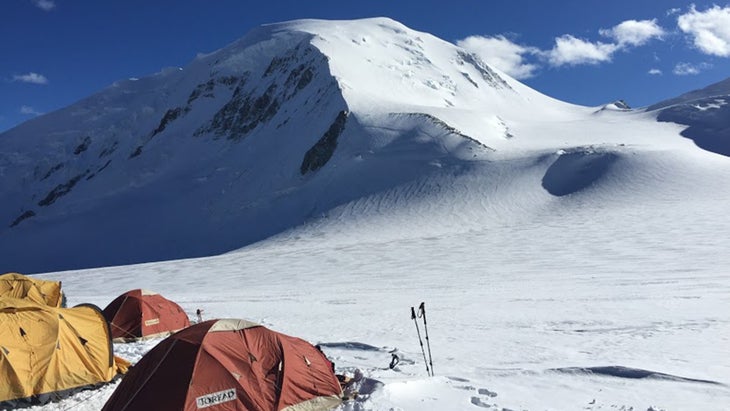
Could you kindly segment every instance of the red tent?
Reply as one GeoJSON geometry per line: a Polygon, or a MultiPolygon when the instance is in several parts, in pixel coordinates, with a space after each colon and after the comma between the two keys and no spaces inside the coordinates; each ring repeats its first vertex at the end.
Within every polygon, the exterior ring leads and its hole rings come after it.
{"type": "Polygon", "coordinates": [[[165,336],[189,326],[190,322],[187,315],[178,304],[167,299],[156,293],[144,290],[137,289],[126,292],[115,299],[103,310],[103,314],[110,325],[113,340],[117,342],[124,341],[132,341],[147,338],[165,336]]]}
{"type": "Polygon", "coordinates": [[[134,365],[104,406],[102,411],[142,410],[171,411],[195,411],[208,407],[216,411],[299,411],[330,410],[341,403],[341,388],[329,361],[322,352],[304,340],[272,331],[260,325],[243,320],[225,319],[205,321],[187,328],[163,340],[134,365]]]}

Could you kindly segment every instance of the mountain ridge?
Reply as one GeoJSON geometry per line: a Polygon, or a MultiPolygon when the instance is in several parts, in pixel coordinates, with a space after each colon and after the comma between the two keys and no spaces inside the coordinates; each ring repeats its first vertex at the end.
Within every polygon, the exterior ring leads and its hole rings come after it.
{"type": "Polygon", "coordinates": [[[599,150],[606,158],[623,157],[633,150],[677,150],[697,156],[688,140],[679,137],[679,126],[654,122],[654,114],[641,111],[601,111],[560,102],[534,91],[459,48],[429,34],[417,32],[385,17],[351,21],[302,20],[263,26],[218,51],[200,56],[183,69],[171,68],[145,78],[123,80],[71,106],[32,120],[0,135],[6,148],[0,156],[0,174],[5,188],[0,209],[0,246],[10,271],[37,272],[210,255],[233,250],[296,226],[358,199],[406,187],[418,187],[435,176],[499,166],[507,161],[534,161],[550,173],[542,188],[552,195],[568,196],[600,183],[614,162],[591,161],[599,150]],[[571,153],[556,168],[539,160],[560,153],[571,153]],[[616,133],[616,123],[630,124],[635,135],[616,133]],[[585,168],[592,170],[590,178],[581,177],[585,168]],[[556,182],[564,178],[572,182],[566,186],[556,182]]]}
{"type": "Polygon", "coordinates": [[[698,90],[694,90],[683,94],[673,99],[666,100],[646,108],[647,112],[656,112],[658,121],[678,123],[688,126],[680,134],[692,140],[700,147],[706,150],[730,157],[730,104],[730,78],[698,90]]]}

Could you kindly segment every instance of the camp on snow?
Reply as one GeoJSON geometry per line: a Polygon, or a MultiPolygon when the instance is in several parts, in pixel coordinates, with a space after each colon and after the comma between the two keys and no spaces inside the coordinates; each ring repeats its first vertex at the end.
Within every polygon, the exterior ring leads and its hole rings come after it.
{"type": "Polygon", "coordinates": [[[130,370],[103,407],[103,411],[142,410],[173,411],[194,410],[215,406],[214,410],[283,411],[307,411],[328,410],[340,404],[342,391],[331,362],[315,347],[304,340],[279,333],[245,320],[232,319],[202,321],[168,337],[152,349],[130,370]]]}
{"type": "Polygon", "coordinates": [[[0,297],[10,297],[29,300],[39,304],[47,305],[53,307],[60,307],[65,305],[64,296],[61,290],[61,282],[44,280],[15,273],[8,273],[0,275],[0,297]]]}
{"type": "Polygon", "coordinates": [[[159,294],[147,290],[135,289],[127,292],[114,299],[103,311],[103,315],[110,324],[112,337],[114,342],[134,341],[142,339],[166,336],[189,326],[190,322],[188,316],[178,304],[165,298],[159,294]]]}
{"type": "Polygon", "coordinates": [[[28,300],[0,296],[0,388],[0,408],[15,408],[45,403],[62,399],[82,389],[93,388],[108,382],[127,370],[129,363],[122,359],[114,357],[108,324],[97,307],[90,305],[82,305],[72,308],[59,308],[35,303],[28,300]]]}

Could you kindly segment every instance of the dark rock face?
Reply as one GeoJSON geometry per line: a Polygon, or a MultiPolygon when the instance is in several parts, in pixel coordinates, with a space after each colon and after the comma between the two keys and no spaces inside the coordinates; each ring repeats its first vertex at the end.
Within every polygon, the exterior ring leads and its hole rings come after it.
{"type": "Polygon", "coordinates": [[[451,134],[458,136],[484,148],[491,151],[496,151],[492,148],[471,137],[463,133],[458,129],[448,124],[442,120],[432,115],[424,113],[406,113],[402,114],[410,117],[418,117],[423,118],[429,121],[451,134]]]}
{"type": "Polygon", "coordinates": [[[75,148],[74,153],[76,155],[78,155],[87,150],[91,143],[91,138],[87,135],[80,144],[75,148]]]}
{"type": "Polygon", "coordinates": [[[628,103],[627,103],[622,99],[614,102],[614,104],[617,108],[625,110],[630,110],[631,108],[628,103]]]}
{"type": "Polygon", "coordinates": [[[169,123],[178,118],[182,112],[182,108],[178,107],[173,109],[168,109],[162,118],[157,128],[153,131],[152,136],[157,135],[165,129],[169,123]]]}
{"type": "Polygon", "coordinates": [[[103,149],[102,150],[99,154],[98,158],[102,158],[110,155],[114,153],[115,152],[118,146],[118,142],[114,141],[112,145],[103,149]]]}
{"type": "MultiPolygon", "coordinates": [[[[56,157],[56,161],[44,161],[36,166],[33,174],[34,180],[45,182],[33,190],[25,205],[8,218],[5,224],[14,227],[26,220],[41,214],[56,205],[79,184],[86,182],[96,183],[101,175],[119,155],[132,160],[150,150],[148,144],[154,137],[169,135],[173,124],[176,130],[183,130],[182,123],[186,121],[192,135],[209,134],[235,141],[245,139],[252,131],[274,120],[279,125],[286,124],[289,119],[286,115],[276,115],[285,110],[282,106],[302,93],[308,97],[296,100],[296,107],[317,107],[330,90],[327,86],[312,89],[319,74],[326,74],[327,58],[314,48],[306,40],[285,53],[273,58],[268,66],[232,74],[216,72],[216,67],[212,65],[210,77],[191,87],[188,95],[177,102],[173,102],[160,115],[158,122],[144,132],[139,133],[135,143],[123,153],[118,153],[119,148],[125,147],[116,132],[108,130],[85,130],[68,149],[68,155],[56,157]],[[184,119],[203,99],[213,100],[222,96],[230,96],[229,101],[213,102],[220,104],[207,121],[190,126],[189,119],[184,119]],[[97,161],[92,161],[87,152],[92,152],[97,161]]],[[[121,130],[120,135],[128,139],[129,130],[121,130]]]]}
{"type": "Polygon", "coordinates": [[[14,220],[10,226],[11,228],[16,226],[23,221],[27,219],[35,216],[36,214],[33,210],[28,210],[24,212],[14,220]]]}
{"type": "Polygon", "coordinates": [[[191,108],[191,104],[201,96],[210,97],[214,97],[213,91],[215,86],[215,80],[210,78],[206,83],[202,83],[196,86],[196,87],[191,93],[188,98],[186,107],[186,111],[189,111],[191,108]]]}
{"type": "Polygon", "coordinates": [[[64,164],[62,163],[58,163],[49,169],[47,172],[40,180],[41,181],[48,179],[52,174],[64,167],[64,164]]]}
{"type": "Polygon", "coordinates": [[[227,135],[228,139],[235,140],[239,140],[245,137],[248,133],[259,125],[268,121],[276,114],[281,103],[277,95],[277,84],[271,84],[260,96],[255,96],[245,93],[242,86],[246,84],[244,80],[242,85],[237,87],[230,101],[224,105],[222,109],[215,114],[210,124],[204,131],[214,131],[218,136],[227,135]]]}
{"type": "MultiPolygon", "coordinates": [[[[325,57],[313,52],[311,46],[302,44],[294,48],[286,55],[274,57],[260,77],[250,72],[245,73],[236,79],[227,77],[225,82],[217,81],[230,87],[236,85],[229,101],[215,114],[210,122],[196,130],[195,136],[212,132],[216,137],[224,137],[230,140],[240,141],[256,128],[270,121],[277,115],[284,104],[310,85],[318,73],[317,68],[325,57]]],[[[189,103],[204,92],[212,92],[213,86],[208,82],[205,86],[199,85],[189,98],[189,103]]]]}
{"type": "Polygon", "coordinates": [[[201,97],[206,98],[215,98],[215,87],[218,85],[222,85],[230,89],[236,85],[239,81],[240,77],[232,76],[222,76],[209,79],[207,82],[199,84],[195,87],[189,96],[184,110],[185,115],[192,110],[192,103],[201,97]]]}
{"type": "Polygon", "coordinates": [[[47,206],[53,203],[58,199],[63,196],[69,193],[76,184],[84,177],[89,174],[89,170],[86,170],[85,172],[74,177],[67,182],[62,184],[57,185],[45,198],[38,203],[39,206],[47,206]]]}
{"type": "Polygon", "coordinates": [[[141,146],[137,146],[134,151],[129,155],[128,159],[131,159],[136,157],[142,154],[142,151],[143,147],[141,146]]]}
{"type": "MultiPolygon", "coordinates": [[[[458,55],[458,64],[468,64],[474,67],[482,76],[485,81],[492,86],[498,88],[511,89],[504,79],[503,79],[485,63],[473,53],[459,52],[458,55]]],[[[474,81],[467,75],[467,79],[473,84],[478,87],[474,81]]]]}
{"type": "Polygon", "coordinates": [[[94,172],[88,175],[86,178],[87,181],[92,179],[94,177],[99,173],[108,167],[112,160],[108,160],[104,165],[99,168],[94,172]]]}
{"type": "Polygon", "coordinates": [[[316,171],[325,165],[331,158],[337,146],[337,140],[345,128],[348,112],[343,110],[338,115],[333,123],[316,144],[306,152],[300,168],[301,175],[316,171]]]}

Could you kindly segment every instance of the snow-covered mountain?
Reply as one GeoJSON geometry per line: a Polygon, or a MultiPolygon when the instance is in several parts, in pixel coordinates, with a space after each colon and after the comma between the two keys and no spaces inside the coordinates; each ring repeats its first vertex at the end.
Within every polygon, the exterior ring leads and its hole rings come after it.
{"type": "MultiPolygon", "coordinates": [[[[456,46],[386,18],[351,21],[306,20],[263,26],[221,50],[199,57],[184,68],[167,69],[148,77],[119,81],[99,93],[66,108],[34,119],[0,135],[0,176],[3,188],[0,200],[0,251],[6,271],[37,272],[211,255],[233,250],[302,224],[324,219],[337,207],[350,207],[369,196],[395,189],[407,192],[397,200],[412,206],[443,191],[435,181],[477,171],[482,184],[493,185],[493,194],[482,200],[498,205],[514,180],[541,176],[532,183],[541,187],[538,198],[524,198],[525,209],[535,209],[558,197],[578,192],[610,178],[622,179],[629,168],[647,169],[641,158],[651,151],[666,151],[678,161],[693,163],[707,155],[679,135],[680,125],[655,122],[656,112],[630,111],[609,105],[601,109],[564,104],[532,90],[456,46]]],[[[674,113],[674,106],[659,111],[660,121],[674,113]]],[[[488,214],[499,217],[491,205],[488,214]]]]}
{"type": "Polygon", "coordinates": [[[691,139],[700,147],[730,157],[730,78],[702,89],[689,92],[676,98],[661,102],[647,108],[648,111],[656,111],[658,120],[677,123],[689,126],[680,134],[691,139]]]}
{"type": "MultiPolygon", "coordinates": [[[[71,107],[33,120],[1,135],[0,270],[31,272],[231,252],[210,257],[40,274],[44,278],[62,281],[70,305],[92,303],[102,306],[134,287],[154,290],[179,303],[192,316],[200,308],[207,318],[244,318],[321,345],[341,373],[358,369],[386,385],[364,402],[345,404],[338,410],[556,410],[727,411],[730,400],[730,364],[727,360],[730,302],[730,218],[730,157],[683,136],[693,129],[682,115],[674,122],[656,121],[676,109],[722,94],[711,90],[649,109],[631,110],[622,101],[594,108],[565,104],[533,91],[457,47],[385,18],[345,22],[299,21],[262,27],[235,43],[179,69],[171,69],[143,79],[123,81],[71,107]],[[425,300],[435,377],[428,377],[409,308],[425,300]],[[390,370],[391,353],[402,361],[390,370]]],[[[39,409],[99,410],[115,388],[112,384],[39,409]]],[[[135,362],[159,340],[115,345],[116,354],[135,362]]],[[[702,122],[718,110],[703,103],[687,112],[702,122]]]]}

